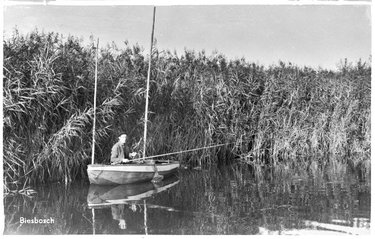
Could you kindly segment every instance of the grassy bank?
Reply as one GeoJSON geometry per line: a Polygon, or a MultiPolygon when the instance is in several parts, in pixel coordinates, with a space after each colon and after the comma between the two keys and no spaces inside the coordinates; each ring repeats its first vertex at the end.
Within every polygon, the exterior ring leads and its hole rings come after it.
{"type": "MultiPolygon", "coordinates": [[[[203,52],[186,51],[180,57],[176,53],[154,49],[150,93],[150,118],[147,143],[148,155],[171,152],[222,143],[232,143],[225,147],[192,153],[182,154],[177,157],[180,161],[193,165],[225,164],[233,160],[241,160],[261,170],[264,165],[286,165],[292,168],[310,169],[319,168],[336,161],[344,162],[369,174],[370,156],[370,95],[371,69],[368,63],[360,62],[352,64],[344,61],[337,71],[300,67],[282,62],[266,68],[249,62],[245,59],[230,60],[221,54],[208,55],[203,52]]],[[[4,178],[7,190],[13,190],[33,183],[60,180],[71,181],[77,178],[86,176],[86,166],[90,161],[90,153],[92,133],[95,43],[86,45],[74,37],[65,38],[55,33],[41,33],[36,30],[26,35],[22,35],[15,31],[12,37],[4,40],[3,96],[4,112],[4,178]]],[[[110,150],[119,133],[125,132],[129,135],[130,143],[134,150],[141,150],[145,99],[144,98],[147,72],[147,56],[140,46],[131,46],[126,43],[122,46],[109,45],[100,49],[98,71],[97,145],[95,151],[96,162],[101,163],[109,162],[110,150]]]]}

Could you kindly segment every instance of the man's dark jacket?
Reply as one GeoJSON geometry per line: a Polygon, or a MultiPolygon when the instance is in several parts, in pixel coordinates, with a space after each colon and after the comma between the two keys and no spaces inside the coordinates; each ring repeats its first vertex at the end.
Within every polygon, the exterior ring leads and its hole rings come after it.
{"type": "Polygon", "coordinates": [[[123,145],[119,142],[118,142],[112,147],[111,156],[111,163],[117,162],[121,162],[123,158],[129,159],[129,149],[125,144],[123,145]]]}

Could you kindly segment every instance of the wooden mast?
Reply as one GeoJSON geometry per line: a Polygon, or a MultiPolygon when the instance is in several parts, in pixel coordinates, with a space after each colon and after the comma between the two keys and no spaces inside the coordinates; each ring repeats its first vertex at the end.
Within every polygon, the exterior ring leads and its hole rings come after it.
{"type": "Polygon", "coordinates": [[[153,12],[153,20],[151,38],[151,43],[149,59],[148,72],[147,78],[146,97],[145,113],[144,130],[144,135],[143,140],[144,138],[143,153],[143,160],[146,156],[146,151],[147,133],[147,128],[148,114],[148,110],[149,92],[149,84],[151,72],[151,65],[152,53],[153,45],[154,31],[155,17],[156,7],[154,7],[153,12]]]}
{"type": "Polygon", "coordinates": [[[95,135],[96,117],[96,106],[97,88],[97,75],[98,57],[98,53],[99,47],[98,49],[99,43],[99,37],[97,40],[96,52],[95,69],[95,81],[94,98],[94,109],[93,116],[94,114],[93,123],[93,131],[92,148],[92,155],[91,164],[94,164],[94,160],[95,146],[95,135]]]}

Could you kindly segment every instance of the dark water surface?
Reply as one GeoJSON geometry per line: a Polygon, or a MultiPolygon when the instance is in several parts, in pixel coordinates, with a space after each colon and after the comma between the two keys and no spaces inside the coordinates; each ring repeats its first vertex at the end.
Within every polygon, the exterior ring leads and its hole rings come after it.
{"type": "Polygon", "coordinates": [[[244,165],[233,165],[223,169],[182,170],[174,177],[168,178],[159,184],[145,183],[141,184],[104,187],[90,185],[85,180],[66,186],[62,184],[52,184],[36,188],[37,193],[34,197],[20,196],[9,196],[4,199],[5,213],[5,234],[179,234],[304,234],[369,234],[370,222],[370,182],[360,182],[356,174],[338,172],[327,175],[317,173],[303,174],[274,173],[272,177],[255,178],[244,165]],[[49,219],[48,223],[20,223],[27,219],[49,219]]]}

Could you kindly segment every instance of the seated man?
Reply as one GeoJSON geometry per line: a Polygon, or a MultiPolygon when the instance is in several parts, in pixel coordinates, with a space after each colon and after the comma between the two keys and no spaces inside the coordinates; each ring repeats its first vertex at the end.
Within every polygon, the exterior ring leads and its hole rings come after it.
{"type": "Polygon", "coordinates": [[[127,139],[127,135],[126,134],[122,134],[119,138],[119,141],[112,147],[111,156],[111,164],[116,164],[129,162],[129,149],[127,145],[125,144],[127,139]]]}

